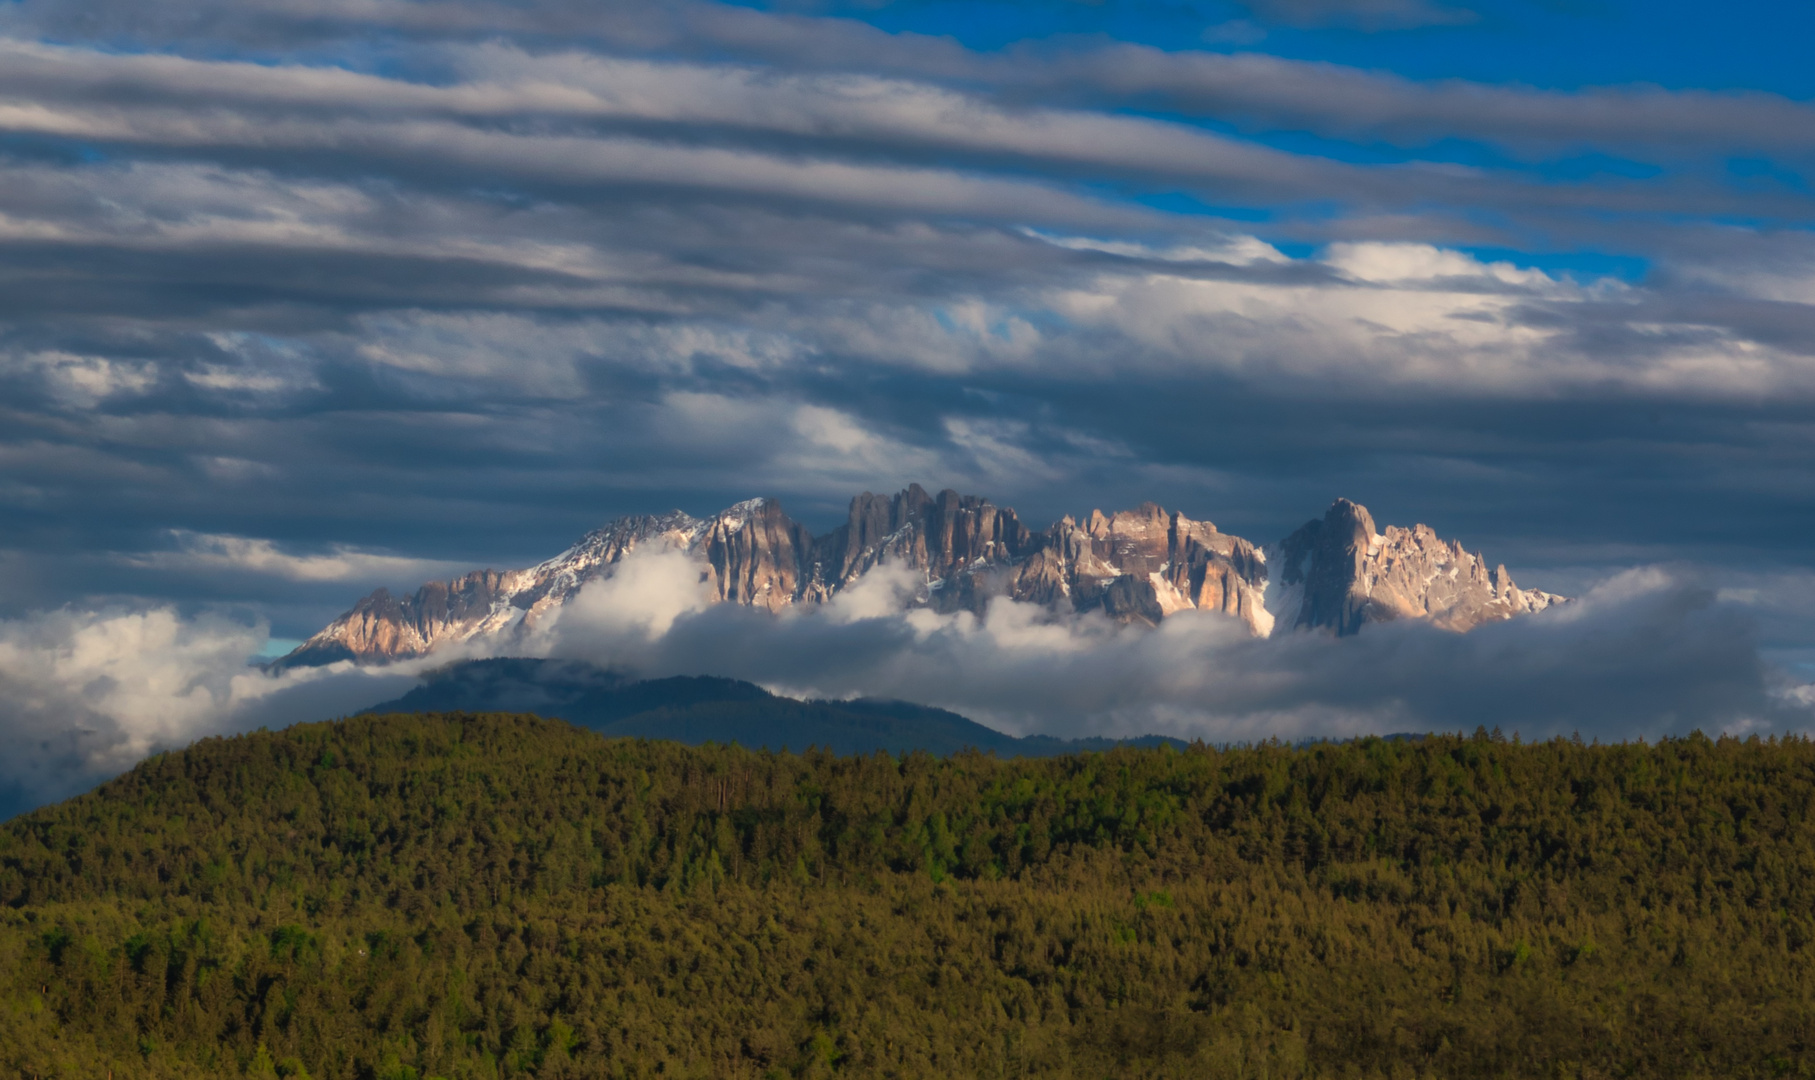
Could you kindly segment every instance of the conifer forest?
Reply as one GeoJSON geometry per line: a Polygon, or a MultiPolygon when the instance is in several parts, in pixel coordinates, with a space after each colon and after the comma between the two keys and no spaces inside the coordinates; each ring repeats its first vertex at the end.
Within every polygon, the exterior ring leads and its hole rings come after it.
{"type": "Polygon", "coordinates": [[[220,739],[154,757],[90,794],[0,824],[0,1073],[25,1077],[284,1077],[353,1080],[603,1077],[1197,1077],[1268,1080],[1302,1077],[1777,1077],[1815,1074],[1815,743],[1692,736],[1623,745],[1514,741],[1496,733],[1288,746],[1129,748],[1043,759],[775,753],[619,738],[518,714],[373,715],[220,739]]]}

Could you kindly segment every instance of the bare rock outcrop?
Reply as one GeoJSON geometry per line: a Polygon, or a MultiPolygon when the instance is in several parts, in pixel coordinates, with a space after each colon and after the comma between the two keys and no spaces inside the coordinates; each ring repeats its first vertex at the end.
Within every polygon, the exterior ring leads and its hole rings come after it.
{"type": "Polygon", "coordinates": [[[1037,532],[984,498],[912,486],[889,497],[865,492],[852,500],[845,523],[817,538],[772,499],[750,499],[703,520],[682,513],[622,518],[590,534],[553,559],[524,570],[475,572],[398,597],[380,588],[277,663],[282,667],[350,660],[367,663],[414,657],[478,638],[504,639],[531,630],[593,580],[610,577],[625,557],[642,548],[680,552],[699,564],[701,583],[713,601],[777,610],[825,603],[881,566],[906,568],[921,584],[909,602],[943,612],[967,610],[981,614],[996,596],[1070,612],[1099,611],[1116,620],[1154,624],[1185,610],[1213,612],[1238,620],[1257,636],[1310,627],[1351,635],[1365,623],[1416,617],[1455,630],[1548,607],[1562,598],[1517,589],[1507,575],[1422,525],[1378,533],[1366,509],[1343,499],[1268,552],[1203,522],[1147,502],[1131,510],[1065,518],[1037,532]]]}
{"type": "Polygon", "coordinates": [[[1281,628],[1325,628],[1339,635],[1356,634],[1365,623],[1422,618],[1442,628],[1463,632],[1483,623],[1539,611],[1565,600],[1555,594],[1517,588],[1503,566],[1490,568],[1480,555],[1466,551],[1459,542],[1442,540],[1430,527],[1420,524],[1409,529],[1393,526],[1380,533],[1366,508],[1339,498],[1321,519],[1312,520],[1281,542],[1274,553],[1269,603],[1281,628]]]}
{"type": "Polygon", "coordinates": [[[928,587],[924,601],[942,610],[979,607],[993,593],[987,580],[993,572],[1019,563],[1038,542],[1011,509],[999,509],[984,498],[962,495],[948,488],[933,497],[917,483],[891,497],[865,492],[852,499],[846,522],[815,543],[814,589],[808,599],[824,601],[880,565],[898,565],[922,572],[928,587]]]}

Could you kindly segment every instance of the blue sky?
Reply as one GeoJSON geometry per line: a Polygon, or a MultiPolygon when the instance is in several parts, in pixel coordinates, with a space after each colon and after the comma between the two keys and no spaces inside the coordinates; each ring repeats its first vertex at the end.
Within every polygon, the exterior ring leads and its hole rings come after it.
{"type": "MultiPolygon", "coordinates": [[[[468,0],[12,1],[0,6],[0,688],[10,688],[0,730],[47,777],[91,776],[164,744],[255,720],[272,687],[244,681],[246,656],[311,633],[373,587],[406,588],[471,568],[532,565],[613,516],[681,508],[700,515],[763,493],[818,530],[835,524],[856,491],[948,486],[987,496],[1033,521],[1154,500],[1265,544],[1347,496],[1389,523],[1427,522],[1537,586],[1574,595],[1644,579],[1701,599],[1621,611],[1718,613],[1744,670],[1710,673],[1699,721],[1762,731],[1758,701],[1794,701],[1815,672],[1815,219],[1815,77],[1803,57],[1815,12],[1798,5],[1255,0],[1250,3],[751,4],[468,0]]],[[[1361,715],[1329,698],[1320,717],[1361,715]]]]}

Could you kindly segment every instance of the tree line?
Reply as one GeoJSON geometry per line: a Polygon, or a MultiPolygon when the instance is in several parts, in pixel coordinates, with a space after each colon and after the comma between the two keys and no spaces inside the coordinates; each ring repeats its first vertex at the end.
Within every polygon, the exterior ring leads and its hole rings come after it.
{"type": "Polygon", "coordinates": [[[370,716],[221,739],[155,757],[92,793],[0,825],[0,1068],[20,1076],[409,1078],[902,1076],[1065,1077],[1764,1077],[1809,1075],[1815,956],[1815,743],[1795,739],[1682,738],[1650,744],[1516,743],[1494,733],[1315,745],[1130,749],[1046,759],[773,753],[597,736],[561,723],[512,714],[370,716]]]}

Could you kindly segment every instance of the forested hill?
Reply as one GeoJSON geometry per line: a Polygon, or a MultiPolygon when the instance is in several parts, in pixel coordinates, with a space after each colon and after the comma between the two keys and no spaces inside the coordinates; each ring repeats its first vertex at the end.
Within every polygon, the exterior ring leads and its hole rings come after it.
{"type": "Polygon", "coordinates": [[[0,1074],[36,1077],[300,1076],[346,1078],[670,1076],[1437,1077],[1763,1077],[1810,1074],[1815,1020],[1815,747],[1805,741],[1675,740],[1652,746],[1515,745],[1488,736],[1221,750],[1128,749],[1049,759],[800,756],[616,739],[518,715],[370,716],[198,744],[151,760],[94,793],[0,825],[0,1074]]]}
{"type": "Polygon", "coordinates": [[[722,677],[684,676],[639,680],[582,661],[533,658],[490,658],[455,662],[424,673],[422,685],[365,712],[526,712],[563,719],[606,736],[656,738],[691,744],[721,742],[762,749],[819,748],[843,754],[930,752],[944,755],[971,748],[1004,756],[1046,756],[1106,749],[1121,745],[1185,744],[1165,737],[1064,739],[1039,735],[1016,738],[946,710],[893,700],[800,700],[776,695],[752,683],[722,677]]]}

